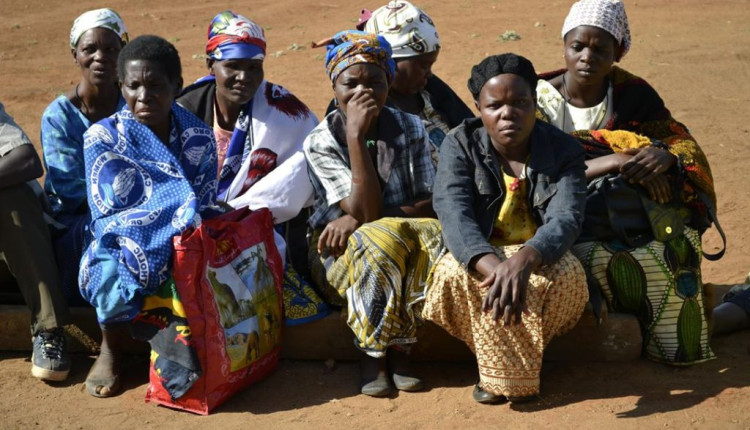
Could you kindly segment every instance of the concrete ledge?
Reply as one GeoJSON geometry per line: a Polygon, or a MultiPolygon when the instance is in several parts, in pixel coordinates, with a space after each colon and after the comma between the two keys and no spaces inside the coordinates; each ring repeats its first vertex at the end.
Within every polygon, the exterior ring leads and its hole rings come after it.
{"type": "MultiPolygon", "coordinates": [[[[598,325],[588,307],[577,326],[569,333],[551,342],[545,356],[549,360],[606,361],[622,361],[635,359],[640,356],[642,343],[638,323],[634,316],[623,314],[604,314],[602,325],[598,325]]],[[[290,359],[311,360],[354,360],[360,358],[360,354],[353,344],[353,334],[338,312],[313,323],[292,327],[286,327],[283,336],[282,357],[290,359]]],[[[434,324],[428,322],[420,329],[418,342],[413,349],[413,359],[420,361],[470,361],[474,357],[466,346],[434,324]]],[[[30,313],[25,306],[0,305],[0,350],[31,351],[29,328],[30,313]]],[[[69,348],[71,352],[94,352],[101,338],[93,308],[71,308],[75,328],[68,328],[69,348]]],[[[139,353],[149,352],[147,343],[133,341],[125,347],[128,352],[139,353]]]]}

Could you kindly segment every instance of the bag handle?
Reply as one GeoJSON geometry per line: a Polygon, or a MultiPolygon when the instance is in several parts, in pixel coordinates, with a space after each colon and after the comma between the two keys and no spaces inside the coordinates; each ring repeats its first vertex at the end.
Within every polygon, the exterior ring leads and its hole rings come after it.
{"type": "Polygon", "coordinates": [[[727,242],[726,236],[720,224],[717,216],[716,211],[710,199],[705,197],[703,193],[699,193],[699,196],[706,206],[709,219],[715,225],[717,230],[721,237],[723,242],[721,250],[714,254],[710,254],[703,251],[703,255],[707,260],[712,261],[716,261],[720,259],[724,256],[726,250],[727,242]]]}

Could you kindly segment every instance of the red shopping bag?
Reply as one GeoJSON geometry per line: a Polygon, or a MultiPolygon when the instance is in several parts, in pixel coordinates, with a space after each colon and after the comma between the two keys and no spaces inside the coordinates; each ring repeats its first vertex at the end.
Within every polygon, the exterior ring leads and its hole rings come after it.
{"type": "Polygon", "coordinates": [[[201,375],[184,395],[174,400],[164,387],[163,375],[154,366],[153,354],[146,400],[170,407],[206,415],[234,394],[265,377],[275,370],[279,361],[281,345],[283,264],[274,241],[272,216],[268,209],[253,211],[241,209],[204,221],[200,227],[174,239],[173,277],[189,326],[191,346],[195,347],[200,363],[201,375]]]}

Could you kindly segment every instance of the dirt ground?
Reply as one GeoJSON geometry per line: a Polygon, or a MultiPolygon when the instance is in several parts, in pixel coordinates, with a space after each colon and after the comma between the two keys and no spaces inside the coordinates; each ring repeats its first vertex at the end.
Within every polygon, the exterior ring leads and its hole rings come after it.
{"type": "MultiPolygon", "coordinates": [[[[389,399],[371,399],[357,394],[357,364],[341,363],[332,372],[319,362],[283,362],[277,374],[236,397],[212,416],[204,418],[144,404],[147,359],[132,363],[123,395],[108,400],[95,400],[83,392],[83,381],[92,359],[78,355],[69,382],[51,387],[30,378],[25,355],[0,354],[0,428],[108,428],[117,426],[149,428],[248,427],[310,428],[339,427],[453,428],[457,426],[525,428],[551,427],[566,428],[750,428],[750,331],[714,340],[717,360],[692,368],[675,369],[643,361],[623,363],[548,363],[543,372],[542,400],[522,407],[476,405],[469,396],[476,371],[469,365],[428,364],[423,367],[430,389],[424,393],[399,395],[389,399]]],[[[309,43],[355,25],[359,7],[377,8],[384,0],[361,3],[326,0],[227,1],[222,3],[193,0],[160,3],[143,0],[92,1],[2,0],[0,7],[0,101],[38,145],[41,113],[49,102],[76,83],[79,76],[68,49],[68,35],[73,18],[86,10],[108,5],[122,14],[131,37],[148,33],[161,35],[174,43],[181,53],[186,83],[203,76],[206,27],[213,15],[226,7],[250,17],[265,27],[269,54],[265,63],[266,78],[287,87],[321,116],[332,94],[322,63],[324,51],[309,49],[309,43]]],[[[744,226],[750,206],[746,168],[750,155],[750,124],[745,120],[750,99],[750,0],[709,1],[693,0],[626,0],[634,46],[621,65],[646,79],[657,89],[674,116],[689,126],[711,162],[719,202],[718,215],[729,238],[727,255],[718,262],[703,262],[703,282],[739,283],[750,270],[750,231],[744,226]]],[[[573,0],[460,0],[449,2],[426,0],[416,2],[435,19],[443,47],[434,71],[468,102],[470,97],[465,85],[471,66],[489,54],[512,51],[531,58],[539,72],[563,67],[560,27],[573,0]],[[507,30],[517,31],[522,40],[503,43],[499,38],[507,30]]],[[[713,230],[704,236],[704,249],[714,253],[722,242],[713,230]]]]}

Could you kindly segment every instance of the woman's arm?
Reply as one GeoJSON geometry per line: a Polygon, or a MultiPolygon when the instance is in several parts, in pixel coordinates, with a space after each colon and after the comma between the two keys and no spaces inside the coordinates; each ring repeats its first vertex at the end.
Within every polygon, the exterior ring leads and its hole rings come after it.
{"type": "Polygon", "coordinates": [[[39,177],[43,174],[42,166],[38,156],[32,144],[24,144],[14,148],[6,154],[0,157],[0,189],[23,184],[28,181],[33,180],[39,177]]]}
{"type": "Polygon", "coordinates": [[[555,189],[548,202],[538,201],[539,193],[535,193],[533,206],[546,205],[543,219],[534,236],[524,244],[537,250],[541,255],[543,264],[548,265],[558,261],[562,256],[573,244],[578,237],[584,216],[586,193],[586,186],[584,153],[575,139],[562,135],[551,142],[551,147],[555,154],[555,161],[559,168],[554,179],[555,189]]]}
{"type": "Polygon", "coordinates": [[[376,123],[379,112],[371,90],[362,90],[354,95],[347,103],[346,124],[346,141],[349,152],[351,171],[351,194],[340,202],[341,209],[351,215],[361,223],[371,222],[380,218],[382,209],[381,189],[374,163],[369,154],[365,141],[367,133],[376,123]]]}
{"type": "Polygon", "coordinates": [[[45,112],[41,121],[41,142],[46,170],[45,187],[48,191],[52,191],[61,202],[63,211],[71,213],[76,212],[86,201],[86,185],[84,169],[83,148],[83,138],[82,134],[78,136],[71,135],[64,124],[60,123],[59,119],[45,112]]]}
{"type": "Polygon", "coordinates": [[[432,205],[432,196],[429,197],[416,199],[406,202],[399,206],[385,207],[382,214],[383,217],[393,217],[416,218],[436,218],[436,215],[432,205]]]}
{"type": "Polygon", "coordinates": [[[610,173],[619,172],[623,165],[625,163],[632,158],[632,156],[624,153],[616,153],[612,154],[590,159],[585,161],[586,167],[585,176],[587,181],[590,181],[596,178],[610,173]]]}
{"type": "Polygon", "coordinates": [[[476,165],[465,149],[475,142],[462,145],[459,139],[464,140],[468,138],[462,128],[458,128],[447,135],[441,146],[440,157],[436,176],[433,195],[433,205],[442,226],[442,232],[446,246],[460,263],[465,266],[478,256],[485,254],[494,254],[494,250],[479,227],[474,207],[479,195],[474,182],[476,165]]]}

